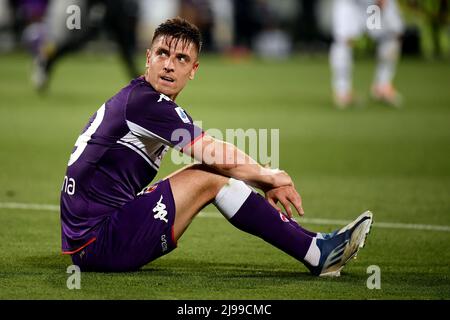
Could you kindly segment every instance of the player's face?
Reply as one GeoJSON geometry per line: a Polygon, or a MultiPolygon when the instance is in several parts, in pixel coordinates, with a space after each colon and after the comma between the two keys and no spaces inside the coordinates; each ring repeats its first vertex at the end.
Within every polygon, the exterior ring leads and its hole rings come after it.
{"type": "Polygon", "coordinates": [[[198,60],[198,54],[196,46],[192,43],[188,43],[167,37],[162,36],[154,40],[151,49],[147,50],[146,71],[145,77],[155,90],[166,95],[173,100],[185,86],[189,80],[193,79],[199,65],[198,60]]]}

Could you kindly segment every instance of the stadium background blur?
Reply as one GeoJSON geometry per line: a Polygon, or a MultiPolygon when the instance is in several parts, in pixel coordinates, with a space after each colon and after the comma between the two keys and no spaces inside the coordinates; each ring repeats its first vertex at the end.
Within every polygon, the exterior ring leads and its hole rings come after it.
{"type": "MultiPolygon", "coordinates": [[[[136,63],[143,71],[145,50],[155,27],[166,18],[180,15],[199,25],[205,37],[205,49],[197,77],[176,100],[205,128],[280,129],[280,166],[291,174],[303,198],[306,216],[298,221],[313,230],[331,231],[368,208],[376,214],[374,228],[358,260],[349,264],[339,279],[314,279],[297,262],[259,240],[234,229],[211,207],[202,212],[179,242],[179,248],[169,255],[146,266],[141,272],[122,274],[82,274],[81,291],[66,288],[68,257],[60,255],[59,193],[68,158],[77,137],[89,117],[105,101],[130,81],[118,57],[115,44],[104,30],[83,49],[62,59],[55,69],[52,82],[45,94],[37,93],[30,82],[33,61],[29,46],[44,14],[39,8],[30,16],[20,10],[13,12],[7,4],[38,1],[0,1],[0,299],[450,299],[450,78],[450,47],[449,0],[398,0],[406,27],[403,38],[402,54],[395,82],[405,99],[404,107],[396,109],[375,103],[367,97],[374,67],[374,43],[366,36],[355,42],[355,88],[365,97],[361,106],[342,111],[332,107],[328,51],[331,40],[330,20],[331,0],[210,0],[139,0],[136,63]],[[371,290],[366,286],[368,266],[381,267],[381,289],[371,290]]],[[[72,2],[68,0],[57,0],[62,13],[50,32],[57,38],[71,31],[64,27],[68,14],[63,12],[72,2]]],[[[168,155],[157,178],[162,178],[177,168],[168,155]]],[[[93,14],[102,15],[100,6],[93,14]]]]}
{"type": "MultiPolygon", "coordinates": [[[[333,0],[287,0],[281,1],[269,0],[124,0],[124,3],[138,3],[138,25],[136,30],[140,49],[148,47],[148,41],[157,25],[166,19],[177,15],[185,18],[199,26],[204,37],[205,51],[218,53],[245,54],[252,52],[259,56],[274,58],[285,58],[294,53],[318,53],[327,51],[331,38],[331,12],[333,0]]],[[[421,55],[428,58],[437,57],[449,57],[450,52],[449,35],[449,2],[445,0],[398,0],[406,26],[403,38],[402,55],[421,55]]],[[[72,4],[80,5],[83,10],[84,0],[79,1],[65,0],[58,1],[46,0],[0,0],[0,49],[2,53],[25,46],[26,37],[23,33],[31,24],[40,23],[44,20],[45,8],[53,6],[60,14],[55,20],[49,23],[53,30],[46,30],[56,38],[61,38],[67,33],[72,31],[64,27],[67,16],[65,9],[72,4]]],[[[108,37],[104,31],[94,41],[96,50],[108,44],[108,37]]],[[[94,14],[100,15],[104,12],[103,3],[109,1],[98,1],[94,14]]],[[[358,45],[369,51],[370,45],[366,38],[358,45]]]]}

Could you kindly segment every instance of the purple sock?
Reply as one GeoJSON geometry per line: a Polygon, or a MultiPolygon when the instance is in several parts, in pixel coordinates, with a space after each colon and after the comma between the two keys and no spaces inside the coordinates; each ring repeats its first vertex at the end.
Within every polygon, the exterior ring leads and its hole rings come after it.
{"type": "Polygon", "coordinates": [[[259,194],[253,191],[241,181],[230,179],[229,183],[220,190],[215,200],[215,205],[220,211],[234,226],[243,231],[259,237],[293,257],[302,262],[306,260],[313,265],[316,265],[320,256],[320,251],[316,245],[314,238],[303,231],[303,229],[294,221],[288,219],[274,208],[259,194]]]}
{"type": "Polygon", "coordinates": [[[290,220],[291,224],[300,231],[312,237],[316,237],[317,235],[317,233],[306,229],[302,227],[295,221],[291,219],[290,220]]]}

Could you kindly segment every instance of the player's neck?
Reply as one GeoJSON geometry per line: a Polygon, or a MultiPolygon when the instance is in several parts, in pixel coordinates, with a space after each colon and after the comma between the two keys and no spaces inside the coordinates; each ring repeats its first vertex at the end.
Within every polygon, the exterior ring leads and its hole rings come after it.
{"type": "MultiPolygon", "coordinates": [[[[149,78],[148,69],[145,70],[144,78],[147,83],[155,90],[157,91],[155,87],[153,86],[149,80],[149,78]]],[[[171,95],[167,95],[172,101],[176,101],[175,100],[178,95],[178,92],[177,94],[171,95]]],[[[162,93],[161,91],[160,93],[162,93]]]]}

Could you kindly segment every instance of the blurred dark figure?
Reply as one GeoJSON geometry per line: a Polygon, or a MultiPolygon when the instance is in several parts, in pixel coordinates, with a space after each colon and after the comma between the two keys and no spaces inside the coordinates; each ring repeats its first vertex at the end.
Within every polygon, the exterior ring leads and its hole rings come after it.
{"type": "MultiPolygon", "coordinates": [[[[65,38],[61,41],[53,41],[47,38],[41,44],[40,49],[35,59],[35,69],[32,76],[32,81],[38,90],[43,90],[47,87],[52,70],[56,62],[60,60],[64,55],[79,50],[88,42],[98,36],[101,30],[105,29],[115,42],[117,43],[120,55],[125,64],[129,77],[132,78],[138,77],[139,73],[134,61],[134,56],[136,45],[136,31],[138,19],[138,0],[87,0],[85,1],[73,1],[73,4],[78,4],[81,9],[81,29],[66,30],[65,38]]],[[[51,20],[53,15],[62,15],[70,16],[65,12],[58,12],[49,10],[47,19],[51,20]]]]}
{"type": "Polygon", "coordinates": [[[248,55],[252,48],[255,37],[272,21],[267,21],[270,11],[266,1],[262,0],[233,0],[234,39],[234,46],[232,54],[237,56],[242,55],[248,55]]]}
{"type": "Polygon", "coordinates": [[[202,51],[211,51],[215,50],[215,46],[213,42],[213,37],[212,32],[214,25],[213,15],[211,5],[209,0],[180,0],[180,11],[179,13],[180,17],[184,18],[198,27],[202,35],[202,51]]]}
{"type": "Polygon", "coordinates": [[[30,51],[36,50],[36,45],[35,40],[33,37],[37,30],[42,28],[42,23],[48,4],[48,0],[9,0],[8,3],[12,13],[12,29],[14,37],[14,43],[16,47],[23,43],[30,51]]]}
{"type": "Polygon", "coordinates": [[[317,21],[316,12],[315,13],[317,1],[313,0],[298,0],[299,4],[298,6],[299,10],[298,15],[298,25],[296,37],[297,37],[306,42],[311,42],[317,39],[320,33],[318,29],[317,21]]]}
{"type": "Polygon", "coordinates": [[[304,51],[308,50],[311,51],[320,51],[325,50],[326,47],[331,40],[330,37],[325,34],[320,30],[318,13],[319,7],[319,2],[315,0],[297,0],[298,5],[297,18],[294,24],[292,31],[295,41],[301,45],[301,50],[304,51]]]}
{"type": "Polygon", "coordinates": [[[234,33],[235,45],[238,47],[250,48],[252,39],[257,32],[259,28],[258,21],[254,14],[254,0],[234,0],[233,3],[234,12],[233,16],[234,20],[234,33]]]}
{"type": "Polygon", "coordinates": [[[258,6],[255,8],[258,15],[261,19],[258,23],[257,35],[253,35],[252,44],[252,49],[258,57],[265,59],[285,59],[291,54],[292,48],[292,41],[291,37],[286,30],[287,25],[284,23],[283,18],[270,4],[267,0],[265,1],[257,1],[258,6]]]}

